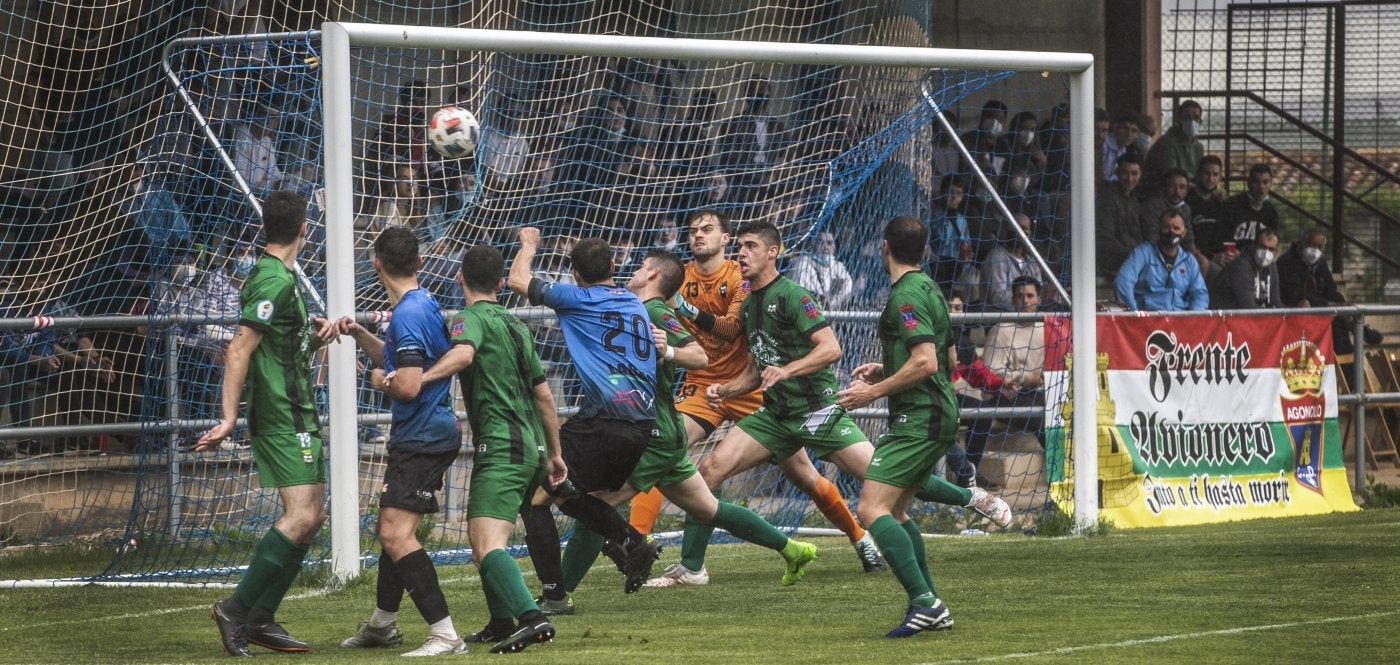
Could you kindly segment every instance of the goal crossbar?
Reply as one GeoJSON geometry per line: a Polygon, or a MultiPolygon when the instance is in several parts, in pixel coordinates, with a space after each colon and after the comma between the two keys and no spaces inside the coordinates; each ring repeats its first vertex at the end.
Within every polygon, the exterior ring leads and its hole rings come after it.
{"type": "MultiPolygon", "coordinates": [[[[1095,280],[1093,174],[1093,58],[1090,54],[884,46],[812,44],[575,34],[329,22],[322,25],[322,64],[326,241],[326,299],[329,316],[354,312],[353,253],[353,152],[351,47],[384,47],[639,58],[918,68],[986,69],[1065,73],[1070,81],[1071,129],[1070,133],[1072,232],[1071,247],[1089,249],[1076,253],[1071,270],[1072,282],[1082,287],[1071,308],[1076,356],[1096,357],[1093,286],[1095,280]]],[[[1086,529],[1097,523],[1095,389],[1073,390],[1073,424],[1075,523],[1086,529]]],[[[355,362],[353,345],[329,346],[329,439],[338,450],[356,439],[355,362]]],[[[360,565],[358,500],[333,499],[330,506],[332,575],[341,581],[358,575],[360,565]]],[[[357,497],[358,468],[356,455],[330,455],[331,495],[357,497]]],[[[1094,362],[1075,362],[1070,379],[1075,386],[1092,386],[1095,380],[1094,362]]]]}

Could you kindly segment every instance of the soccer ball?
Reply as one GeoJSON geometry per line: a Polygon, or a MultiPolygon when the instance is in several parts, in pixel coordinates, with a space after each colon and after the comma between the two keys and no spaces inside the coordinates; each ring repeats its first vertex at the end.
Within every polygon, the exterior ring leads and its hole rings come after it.
{"type": "Polygon", "coordinates": [[[428,138],[431,145],[436,152],[445,157],[455,159],[465,158],[473,154],[478,143],[480,131],[479,124],[474,115],[466,109],[455,106],[445,106],[434,113],[429,123],[428,138]]]}

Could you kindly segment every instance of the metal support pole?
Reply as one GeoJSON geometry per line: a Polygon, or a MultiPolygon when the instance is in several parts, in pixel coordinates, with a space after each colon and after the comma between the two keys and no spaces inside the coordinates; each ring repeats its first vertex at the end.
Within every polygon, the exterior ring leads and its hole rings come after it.
{"type": "Polygon", "coordinates": [[[1359,400],[1354,412],[1354,425],[1356,469],[1353,480],[1355,492],[1359,493],[1364,490],[1366,469],[1365,462],[1365,453],[1366,439],[1365,428],[1367,401],[1365,378],[1364,333],[1364,319],[1360,314],[1354,318],[1352,333],[1353,337],[1354,359],[1352,371],[1352,389],[1358,396],[1359,400]]]}
{"type": "MultiPolygon", "coordinates": [[[[1333,102],[1335,118],[1333,125],[1333,136],[1337,146],[1345,146],[1347,117],[1345,92],[1346,88],[1345,66],[1346,40],[1346,5],[1340,2],[1333,9],[1336,13],[1335,36],[1333,42],[1333,63],[1334,71],[1333,102]]],[[[1332,266],[1334,273],[1339,273],[1343,270],[1344,248],[1340,240],[1346,232],[1344,190],[1346,181],[1344,152],[1334,149],[1332,164],[1332,221],[1333,225],[1332,266]]],[[[1358,350],[1360,340],[1358,336],[1358,350]]]]}
{"type": "Polygon", "coordinates": [[[1097,528],[1099,507],[1098,484],[1097,392],[1096,387],[1097,329],[1093,288],[1096,270],[1095,235],[1093,112],[1094,107],[1093,64],[1070,77],[1071,123],[1071,210],[1075,220],[1071,232],[1071,247],[1075,257],[1071,265],[1071,282],[1081,289],[1070,305],[1074,360],[1070,379],[1074,387],[1071,437],[1074,463],[1074,522],[1076,532],[1083,533],[1097,528]]]}
{"type": "MultiPolygon", "coordinates": [[[[172,538],[177,536],[181,525],[181,517],[183,506],[180,490],[181,479],[179,447],[180,432],[173,428],[167,433],[168,461],[167,467],[169,492],[168,517],[168,532],[172,538]]],[[[181,419],[179,395],[178,340],[175,328],[167,328],[164,337],[164,348],[165,366],[164,379],[167,404],[167,417],[172,423],[181,419]]]]}

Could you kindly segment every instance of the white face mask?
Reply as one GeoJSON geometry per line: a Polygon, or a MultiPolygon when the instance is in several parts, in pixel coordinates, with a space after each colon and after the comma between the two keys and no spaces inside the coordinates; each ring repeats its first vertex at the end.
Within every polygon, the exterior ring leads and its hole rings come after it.
{"type": "Polygon", "coordinates": [[[1304,260],[1308,265],[1316,264],[1322,257],[1322,250],[1312,246],[1303,248],[1301,253],[1304,260]]]}
{"type": "Polygon", "coordinates": [[[999,135],[1002,131],[1003,127],[1000,121],[994,118],[989,118],[982,121],[981,125],[984,130],[994,135],[999,135]]]}
{"type": "Polygon", "coordinates": [[[1266,268],[1273,263],[1275,256],[1274,252],[1270,250],[1262,248],[1255,249],[1255,259],[1260,268],[1266,268]]]}
{"type": "Polygon", "coordinates": [[[1026,146],[1030,146],[1034,140],[1035,136],[1034,132],[1030,130],[1024,130],[1019,132],[1018,139],[1021,145],[1026,146]]]}
{"type": "Polygon", "coordinates": [[[1029,181],[1029,176],[1019,175],[1011,178],[1008,185],[1008,193],[1011,195],[1020,195],[1024,193],[1028,187],[1029,181]]]}
{"type": "Polygon", "coordinates": [[[1199,135],[1200,123],[1194,120],[1188,120],[1185,124],[1183,129],[1186,136],[1191,139],[1195,139],[1199,135]]]}
{"type": "Polygon", "coordinates": [[[197,272],[195,265],[186,263],[179,266],[175,271],[174,280],[177,284],[189,284],[195,279],[197,272]]]}

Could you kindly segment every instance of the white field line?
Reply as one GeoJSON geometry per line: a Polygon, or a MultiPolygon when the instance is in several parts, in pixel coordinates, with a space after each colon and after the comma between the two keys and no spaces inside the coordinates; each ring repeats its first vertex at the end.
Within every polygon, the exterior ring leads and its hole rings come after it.
{"type": "Polygon", "coordinates": [[[1067,655],[1083,651],[1117,649],[1181,640],[1275,630],[1387,617],[1400,614],[1400,609],[1359,615],[1325,618],[1294,622],[1240,627],[1200,632],[1182,633],[1114,642],[1066,647],[1035,652],[1020,652],[969,659],[938,661],[940,663],[972,663],[995,662],[1020,659],[1067,655]]]}

